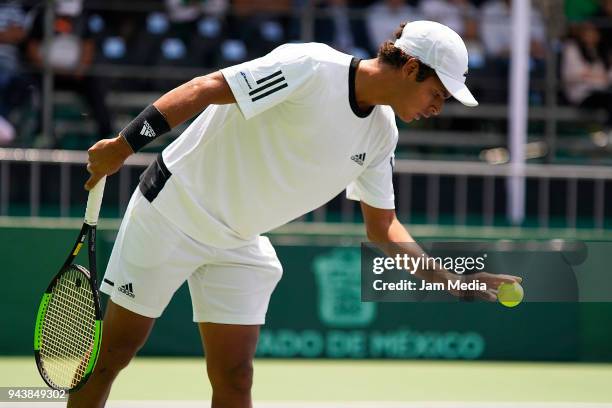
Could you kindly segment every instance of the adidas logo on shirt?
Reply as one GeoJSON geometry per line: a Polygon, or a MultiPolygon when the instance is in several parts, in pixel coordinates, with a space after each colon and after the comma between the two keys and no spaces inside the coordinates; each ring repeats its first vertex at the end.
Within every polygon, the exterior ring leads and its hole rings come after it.
{"type": "Polygon", "coordinates": [[[283,75],[281,70],[279,70],[267,76],[256,81],[256,85],[262,85],[252,90],[248,95],[252,97],[250,101],[254,102],[265,97],[274,93],[284,88],[288,87],[287,81],[283,75]]]}
{"type": "Polygon", "coordinates": [[[119,287],[119,291],[132,298],[136,297],[135,296],[133,289],[132,283],[128,283],[119,287]]]}
{"type": "Polygon", "coordinates": [[[351,156],[351,160],[352,160],[361,166],[363,166],[366,157],[366,153],[360,153],[362,154],[358,154],[351,156]]]}
{"type": "Polygon", "coordinates": [[[147,137],[154,138],[156,135],[155,131],[153,129],[149,123],[145,120],[142,128],[140,132],[140,134],[147,137]]]}

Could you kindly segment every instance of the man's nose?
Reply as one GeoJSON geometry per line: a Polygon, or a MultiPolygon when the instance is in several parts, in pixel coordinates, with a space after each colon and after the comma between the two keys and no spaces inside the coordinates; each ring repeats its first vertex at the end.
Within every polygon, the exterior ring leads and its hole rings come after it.
{"type": "Polygon", "coordinates": [[[444,103],[444,101],[440,102],[431,106],[429,112],[430,116],[437,116],[441,114],[444,103]]]}

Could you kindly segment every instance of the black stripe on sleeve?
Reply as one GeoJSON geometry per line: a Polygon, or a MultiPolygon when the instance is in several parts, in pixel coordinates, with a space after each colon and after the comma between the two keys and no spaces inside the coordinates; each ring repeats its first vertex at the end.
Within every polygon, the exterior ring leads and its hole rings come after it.
{"type": "Polygon", "coordinates": [[[261,91],[277,84],[286,80],[285,79],[284,77],[281,77],[260,87],[255,89],[250,92],[249,91],[249,96],[251,96],[261,91]]]}
{"type": "Polygon", "coordinates": [[[270,75],[260,79],[256,81],[256,84],[260,84],[270,79],[282,74],[283,73],[279,70],[270,75]]]}
{"type": "Polygon", "coordinates": [[[280,89],[288,87],[288,85],[286,82],[281,85],[269,91],[262,94],[258,95],[253,98],[252,97],[252,102],[254,102],[280,90],[280,89]]]}
{"type": "Polygon", "coordinates": [[[114,283],[111,281],[105,278],[104,277],[103,281],[111,286],[114,286],[114,283]]]}

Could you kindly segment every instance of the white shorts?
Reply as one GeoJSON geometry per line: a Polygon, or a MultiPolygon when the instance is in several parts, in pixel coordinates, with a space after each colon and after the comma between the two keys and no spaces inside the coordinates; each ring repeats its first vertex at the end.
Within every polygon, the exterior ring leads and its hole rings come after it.
{"type": "Polygon", "coordinates": [[[193,321],[244,325],[263,324],[271,295],[282,274],[282,267],[268,238],[260,236],[242,247],[231,249],[219,249],[204,244],[191,238],[180,231],[156,210],[137,188],[131,199],[116,239],[100,291],[109,295],[113,302],[131,311],[146,317],[156,318],[160,316],[179,287],[187,280],[192,300],[193,321]]]}

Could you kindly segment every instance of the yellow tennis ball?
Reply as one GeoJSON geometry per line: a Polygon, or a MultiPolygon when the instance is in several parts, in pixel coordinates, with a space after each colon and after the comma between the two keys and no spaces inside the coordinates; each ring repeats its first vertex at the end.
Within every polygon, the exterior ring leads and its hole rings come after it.
{"type": "Polygon", "coordinates": [[[524,295],[524,291],[522,287],[519,283],[515,282],[513,283],[502,283],[498,288],[498,292],[497,297],[499,302],[503,305],[507,307],[514,307],[521,303],[523,299],[524,295]]]}

